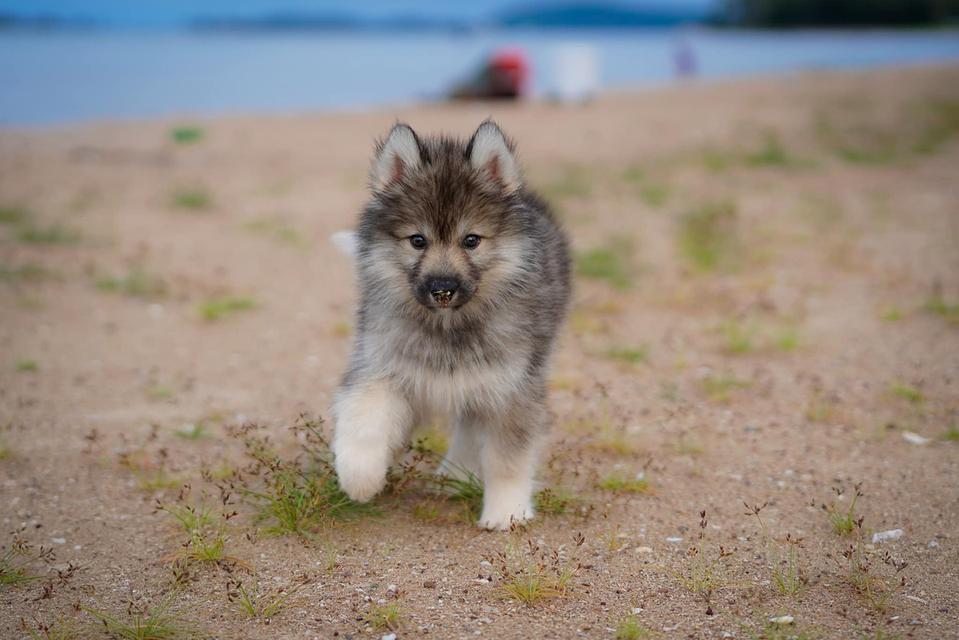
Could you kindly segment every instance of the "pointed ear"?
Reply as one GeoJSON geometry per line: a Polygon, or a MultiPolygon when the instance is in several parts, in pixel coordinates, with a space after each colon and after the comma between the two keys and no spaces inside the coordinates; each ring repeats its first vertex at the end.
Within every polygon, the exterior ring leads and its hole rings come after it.
{"type": "Polygon", "coordinates": [[[375,191],[381,190],[419,168],[422,162],[419,140],[411,127],[402,123],[397,123],[384,140],[378,142],[370,172],[371,188],[375,191]]]}
{"type": "Polygon", "coordinates": [[[522,175],[517,161],[513,153],[513,145],[497,125],[491,120],[486,120],[481,124],[472,137],[468,146],[468,152],[469,160],[473,168],[480,172],[489,180],[500,183],[507,193],[511,193],[522,186],[522,175]]]}

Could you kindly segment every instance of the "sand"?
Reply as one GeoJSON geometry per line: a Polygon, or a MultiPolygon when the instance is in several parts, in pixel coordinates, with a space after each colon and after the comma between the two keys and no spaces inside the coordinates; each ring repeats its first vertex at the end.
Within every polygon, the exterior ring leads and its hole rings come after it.
{"type": "Polygon", "coordinates": [[[0,133],[0,519],[5,550],[19,537],[54,549],[55,559],[29,561],[26,572],[43,578],[0,587],[0,637],[28,637],[20,625],[73,625],[79,638],[105,633],[85,608],[125,616],[129,606],[168,601],[189,628],[222,638],[380,637],[390,631],[370,623],[370,609],[396,604],[398,637],[611,638],[627,617],[662,638],[778,637],[959,638],[959,444],[946,436],[959,422],[959,115],[959,66],[765,77],[608,95],[586,105],[423,105],[362,113],[98,123],[0,133]],[[555,205],[578,253],[602,248],[606,279],[578,276],[573,311],[554,362],[550,399],[556,426],[542,484],[576,496],[572,507],[512,533],[480,532],[446,501],[415,487],[379,501],[379,515],[322,528],[310,539],[269,533],[248,502],[233,494],[224,531],[228,561],[190,564],[189,577],[172,593],[173,565],[188,537],[157,504],[174,504],[183,481],[215,503],[219,494],[203,468],[221,476],[248,463],[228,427],[255,422],[287,460],[302,448],[288,428],[302,412],[324,417],[349,349],[355,291],[350,263],[327,238],[357,220],[372,140],[398,118],[420,130],[467,135],[489,114],[516,138],[529,180],[555,205]],[[497,554],[520,567],[529,541],[558,552],[559,570],[573,572],[564,589],[529,606],[507,596],[497,554]],[[304,573],[309,578],[270,619],[248,617],[227,597],[231,577],[264,591],[285,589],[304,573]],[[795,595],[777,591],[773,566],[787,555],[786,534],[802,540],[796,556],[804,579],[795,595]],[[854,513],[863,525],[846,537],[835,533],[821,504],[847,508],[856,483],[863,488],[854,513]],[[223,295],[239,298],[242,309],[205,321],[199,307],[223,295]],[[610,473],[633,480],[642,472],[646,492],[604,490],[610,473]],[[852,546],[871,566],[865,579],[841,553],[852,546]],[[176,144],[171,128],[199,126],[201,140],[176,144]],[[902,528],[900,539],[871,545],[871,533],[902,528]],[[767,540],[742,503],[761,505],[767,540]],[[769,618],[784,615],[794,622],[765,630],[769,618]],[[198,439],[176,433],[202,423],[198,439]]]}

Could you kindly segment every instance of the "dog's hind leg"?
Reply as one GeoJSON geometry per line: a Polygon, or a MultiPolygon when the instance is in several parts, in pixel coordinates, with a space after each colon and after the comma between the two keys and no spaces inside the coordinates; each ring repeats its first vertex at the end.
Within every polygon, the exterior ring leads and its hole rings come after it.
{"type": "Polygon", "coordinates": [[[452,435],[450,448],[438,468],[439,473],[458,479],[466,479],[471,474],[477,478],[481,477],[480,453],[482,442],[482,432],[484,425],[480,422],[467,415],[461,414],[455,417],[451,429],[452,435]]]}
{"type": "Polygon", "coordinates": [[[361,382],[341,389],[338,393],[333,408],[336,423],[332,446],[335,457],[335,467],[340,485],[351,499],[362,502],[368,501],[384,487],[389,466],[396,452],[403,446],[412,425],[413,413],[409,402],[384,380],[361,382]]]}
{"type": "Polygon", "coordinates": [[[537,404],[511,413],[507,423],[485,432],[481,455],[482,476],[484,488],[484,503],[479,525],[485,529],[506,530],[513,523],[522,523],[534,517],[532,499],[534,478],[539,452],[545,438],[544,426],[546,412],[542,405],[537,404]]]}

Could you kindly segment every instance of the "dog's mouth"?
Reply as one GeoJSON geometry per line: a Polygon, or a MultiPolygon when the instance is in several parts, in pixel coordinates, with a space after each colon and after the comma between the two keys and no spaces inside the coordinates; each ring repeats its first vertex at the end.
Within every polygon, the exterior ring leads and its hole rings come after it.
{"type": "Polygon", "coordinates": [[[455,293],[454,291],[448,290],[431,291],[431,297],[438,308],[448,308],[451,306],[455,293]]]}

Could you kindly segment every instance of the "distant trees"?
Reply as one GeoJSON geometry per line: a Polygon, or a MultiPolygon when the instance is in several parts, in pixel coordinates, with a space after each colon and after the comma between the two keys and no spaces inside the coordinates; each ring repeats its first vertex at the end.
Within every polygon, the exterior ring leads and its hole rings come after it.
{"type": "Polygon", "coordinates": [[[881,26],[914,25],[941,23],[959,19],[959,0],[722,0],[719,22],[731,25],[781,28],[815,26],[835,27],[856,26],[881,26]]]}

